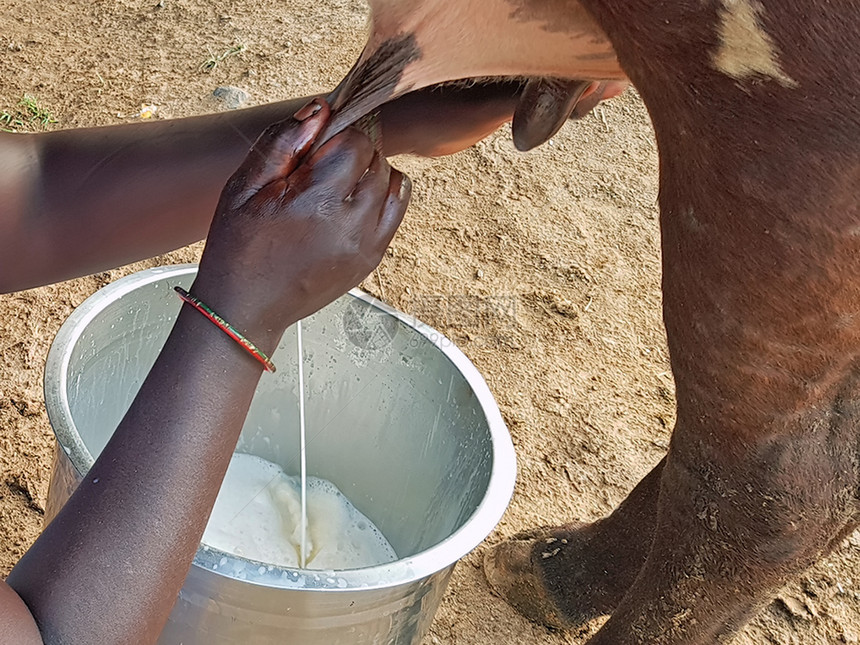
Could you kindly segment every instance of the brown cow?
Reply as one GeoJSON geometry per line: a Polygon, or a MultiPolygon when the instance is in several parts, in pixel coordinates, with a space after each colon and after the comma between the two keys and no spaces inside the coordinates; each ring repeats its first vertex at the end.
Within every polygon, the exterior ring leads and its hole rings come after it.
{"type": "Polygon", "coordinates": [[[678,402],[677,421],[668,454],[609,517],[594,523],[542,528],[517,535],[488,553],[485,570],[492,588],[532,619],[554,626],[573,626],[597,615],[612,614],[590,645],[667,644],[701,645],[727,641],[789,579],[831,550],[858,525],[860,471],[860,43],[857,38],[860,6],[855,0],[680,0],[656,3],[639,0],[555,0],[374,0],[371,42],[338,93],[335,132],[391,98],[421,87],[469,77],[521,77],[530,79],[513,126],[523,147],[535,145],[573,105],[583,86],[573,80],[631,79],[651,113],[659,147],[664,313],[678,402]]]}

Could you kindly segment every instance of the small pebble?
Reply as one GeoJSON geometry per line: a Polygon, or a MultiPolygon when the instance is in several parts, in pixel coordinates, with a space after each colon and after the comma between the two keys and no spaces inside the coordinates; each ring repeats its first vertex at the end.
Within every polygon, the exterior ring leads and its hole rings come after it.
{"type": "Polygon", "coordinates": [[[231,86],[219,86],[213,92],[213,96],[222,103],[229,109],[236,109],[241,107],[250,100],[250,95],[245,91],[239,88],[231,86]]]}

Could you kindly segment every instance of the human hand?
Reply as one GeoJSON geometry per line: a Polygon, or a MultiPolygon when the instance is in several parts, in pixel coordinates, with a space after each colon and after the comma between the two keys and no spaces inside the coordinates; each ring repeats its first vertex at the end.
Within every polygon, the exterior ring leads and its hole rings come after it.
{"type": "Polygon", "coordinates": [[[347,128],[310,154],[311,147],[330,117],[330,109],[322,99],[316,99],[290,119],[266,129],[245,160],[224,188],[213,220],[192,292],[266,351],[273,350],[286,327],[323,307],[356,285],[377,266],[403,218],[411,193],[411,182],[377,153],[369,139],[355,128],[347,128]]]}

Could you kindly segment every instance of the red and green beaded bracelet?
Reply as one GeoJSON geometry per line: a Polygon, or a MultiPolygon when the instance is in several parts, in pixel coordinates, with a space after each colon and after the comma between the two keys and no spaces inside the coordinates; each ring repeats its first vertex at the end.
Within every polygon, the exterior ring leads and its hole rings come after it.
{"type": "Polygon", "coordinates": [[[179,286],[173,288],[183,301],[196,309],[226,334],[235,341],[264,366],[265,370],[271,372],[275,372],[276,368],[270,358],[252,342],[234,327],[220,316],[206,304],[179,286]]]}

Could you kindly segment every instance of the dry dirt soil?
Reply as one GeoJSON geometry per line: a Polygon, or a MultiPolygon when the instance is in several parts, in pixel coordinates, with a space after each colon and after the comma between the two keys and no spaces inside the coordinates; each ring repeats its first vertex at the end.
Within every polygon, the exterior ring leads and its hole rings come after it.
{"type": "MultiPolygon", "coordinates": [[[[377,273],[366,280],[365,288],[398,308],[415,314],[453,338],[487,378],[514,438],[519,460],[518,484],[510,508],[488,544],[532,525],[596,519],[609,512],[664,454],[673,422],[673,390],[661,317],[656,149],[646,112],[634,91],[599,108],[582,123],[568,125],[548,146],[525,156],[514,151],[507,128],[466,152],[441,160],[399,158],[392,161],[414,178],[415,196],[406,220],[377,273]]],[[[251,105],[328,90],[346,73],[363,43],[368,8],[359,0],[282,1],[242,0],[75,0],[47,3],[0,0],[0,110],[14,113],[23,94],[33,96],[57,123],[27,122],[23,129],[71,128],[133,121],[144,105],[158,106],[154,118],[172,118],[226,109],[211,97],[216,86],[233,85],[248,91],[251,105]]],[[[196,260],[200,244],[163,257],[58,285],[0,297],[0,571],[4,576],[40,531],[49,478],[52,437],[42,401],[42,373],[47,349],[60,324],[79,303],[104,284],[141,267],[196,260]]],[[[737,639],[738,643],[810,644],[857,643],[860,632],[860,537],[856,536],[782,592],[737,639]]],[[[470,645],[583,643],[599,624],[578,633],[555,633],[531,624],[490,593],[479,569],[483,546],[460,563],[426,644],[470,645]]]]}

